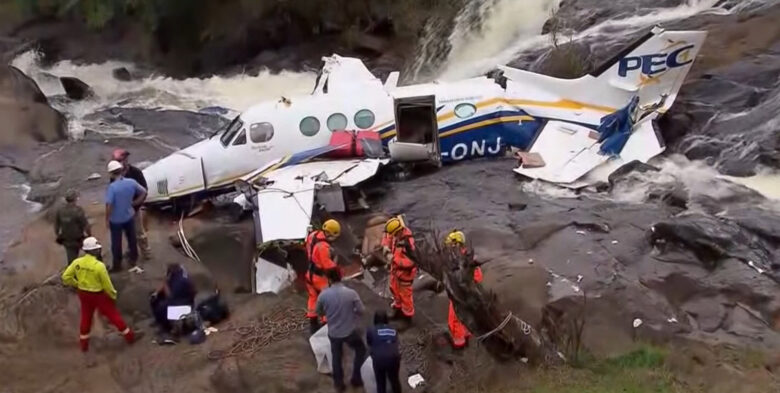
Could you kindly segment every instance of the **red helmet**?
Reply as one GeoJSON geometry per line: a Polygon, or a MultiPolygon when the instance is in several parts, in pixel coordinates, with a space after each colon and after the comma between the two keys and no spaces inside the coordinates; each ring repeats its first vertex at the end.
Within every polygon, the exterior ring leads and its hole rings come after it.
{"type": "Polygon", "coordinates": [[[119,148],[120,149],[115,149],[112,154],[112,159],[117,161],[121,161],[125,159],[129,154],[127,150],[119,148]]]}

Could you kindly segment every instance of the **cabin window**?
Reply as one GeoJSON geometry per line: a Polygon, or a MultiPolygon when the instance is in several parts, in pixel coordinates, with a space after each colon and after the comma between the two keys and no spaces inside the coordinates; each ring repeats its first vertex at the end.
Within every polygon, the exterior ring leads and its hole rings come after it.
{"type": "Polygon", "coordinates": [[[455,115],[460,118],[467,118],[472,116],[476,113],[477,109],[473,104],[467,103],[461,103],[456,106],[454,110],[455,115]]]}
{"type": "Polygon", "coordinates": [[[348,121],[345,115],[340,113],[334,113],[328,117],[327,122],[327,126],[330,131],[343,130],[347,128],[348,121]]]}
{"type": "Polygon", "coordinates": [[[260,123],[255,123],[251,125],[249,130],[250,138],[253,143],[259,143],[266,142],[272,139],[274,132],[274,128],[270,123],[266,122],[260,123]]]}
{"type": "Polygon", "coordinates": [[[241,130],[239,134],[234,141],[232,145],[235,146],[242,145],[246,144],[247,141],[246,134],[245,130],[241,130]]]}
{"type": "Polygon", "coordinates": [[[364,109],[357,112],[354,117],[354,122],[358,128],[365,129],[369,128],[373,125],[375,120],[375,116],[373,112],[367,109],[364,109]]]}
{"type": "Polygon", "coordinates": [[[313,136],[317,134],[320,128],[320,123],[317,118],[312,116],[308,116],[301,120],[299,128],[302,134],[306,136],[313,136]]]}
{"type": "Polygon", "coordinates": [[[225,131],[220,138],[220,140],[223,146],[227,146],[234,137],[243,126],[243,123],[238,116],[228,125],[225,131]]]}

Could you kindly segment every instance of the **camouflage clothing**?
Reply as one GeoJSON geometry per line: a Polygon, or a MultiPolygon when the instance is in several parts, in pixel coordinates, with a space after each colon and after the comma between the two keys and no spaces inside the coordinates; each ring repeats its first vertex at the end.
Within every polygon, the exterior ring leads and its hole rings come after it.
{"type": "Polygon", "coordinates": [[[89,224],[84,211],[80,206],[73,204],[66,204],[57,211],[55,222],[55,233],[59,242],[65,246],[73,246],[80,247],[85,235],[88,230],[89,224]]]}

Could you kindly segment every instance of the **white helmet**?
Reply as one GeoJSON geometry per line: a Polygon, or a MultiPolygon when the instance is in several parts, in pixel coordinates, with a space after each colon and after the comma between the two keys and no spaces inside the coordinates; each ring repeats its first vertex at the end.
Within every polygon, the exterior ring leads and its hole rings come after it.
{"type": "Polygon", "coordinates": [[[82,249],[85,251],[89,251],[98,249],[102,248],[98,241],[95,237],[87,237],[83,242],[83,244],[82,249]]]}
{"type": "Polygon", "coordinates": [[[108,172],[111,173],[115,172],[122,169],[124,167],[123,166],[120,162],[113,160],[108,163],[107,168],[108,172]]]}

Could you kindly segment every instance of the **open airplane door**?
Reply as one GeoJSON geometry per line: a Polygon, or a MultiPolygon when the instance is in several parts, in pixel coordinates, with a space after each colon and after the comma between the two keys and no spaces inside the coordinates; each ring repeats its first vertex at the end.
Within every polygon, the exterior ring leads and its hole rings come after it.
{"type": "Polygon", "coordinates": [[[435,96],[398,97],[394,99],[394,108],[396,131],[396,138],[388,144],[390,155],[394,161],[403,162],[432,162],[437,166],[441,166],[441,157],[436,109],[435,96]]]}

